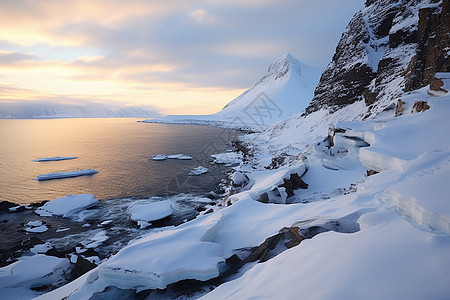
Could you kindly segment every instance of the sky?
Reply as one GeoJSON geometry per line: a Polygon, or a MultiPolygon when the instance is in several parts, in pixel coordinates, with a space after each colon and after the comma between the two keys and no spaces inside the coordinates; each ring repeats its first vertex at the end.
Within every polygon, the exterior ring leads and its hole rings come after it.
{"type": "Polygon", "coordinates": [[[262,77],[269,66],[276,58],[287,52],[303,62],[324,69],[331,59],[342,32],[353,15],[363,7],[364,0],[228,0],[158,1],[146,0],[136,1],[98,0],[94,1],[76,0],[1,0],[0,5],[0,103],[20,103],[29,101],[65,104],[101,103],[115,105],[137,105],[149,107],[162,114],[208,114],[216,112],[262,77]]]}

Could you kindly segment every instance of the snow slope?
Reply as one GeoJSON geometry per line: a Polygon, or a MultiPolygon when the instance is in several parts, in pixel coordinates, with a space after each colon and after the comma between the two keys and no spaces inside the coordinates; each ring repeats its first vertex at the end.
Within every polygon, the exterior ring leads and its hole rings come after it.
{"type": "Polygon", "coordinates": [[[313,91],[320,77],[320,71],[314,67],[306,65],[301,62],[289,54],[284,54],[276,60],[269,68],[266,74],[251,88],[230,102],[220,111],[211,115],[189,115],[183,116],[173,115],[157,119],[148,119],[143,122],[195,124],[204,124],[216,126],[235,128],[242,128],[256,131],[260,131],[272,124],[288,117],[293,113],[302,111],[309,103],[313,95],[313,91]]]}
{"type": "MultiPolygon", "coordinates": [[[[149,234],[132,243],[94,270],[64,287],[44,295],[38,299],[62,298],[67,296],[71,299],[87,299],[109,286],[140,291],[147,289],[161,289],[172,283],[189,278],[204,280],[218,276],[226,259],[244,249],[261,245],[266,238],[276,234],[284,227],[294,226],[305,239],[296,247],[289,249],[262,263],[247,265],[240,275],[209,292],[203,291],[203,299],[297,299],[301,296],[310,299],[443,299],[450,294],[448,281],[450,274],[450,216],[448,195],[450,190],[446,180],[450,170],[450,141],[445,137],[450,124],[450,95],[430,98],[426,88],[402,95],[406,106],[411,107],[414,101],[423,100],[428,102],[430,109],[419,114],[406,109],[404,116],[396,117],[393,110],[385,112],[370,120],[347,122],[336,122],[335,145],[329,149],[325,140],[328,123],[314,123],[317,128],[312,135],[309,126],[300,127],[292,120],[285,122],[287,131],[295,129],[308,134],[308,143],[290,145],[292,139],[277,139],[255,146],[255,155],[258,159],[238,167],[239,171],[248,175],[250,184],[233,194],[232,205],[201,216],[180,226],[149,234]],[[308,190],[296,190],[294,195],[288,198],[289,205],[257,202],[258,194],[277,186],[290,173],[302,174],[308,168],[302,179],[309,184],[308,190]],[[274,170],[265,170],[262,161],[276,153],[281,153],[284,148],[303,152],[304,156],[274,170]],[[385,156],[386,166],[380,173],[367,177],[364,172],[377,160],[377,153],[385,156]],[[400,159],[404,162],[398,165],[394,159],[400,159]]],[[[303,125],[326,116],[330,121],[342,116],[350,119],[349,109],[328,114],[318,111],[301,118],[303,125]]],[[[271,131],[256,136],[263,140],[271,131]]]]}
{"type": "MultiPolygon", "coordinates": [[[[320,200],[308,197],[308,193],[297,194],[298,201],[315,201],[304,205],[305,210],[310,209],[309,218],[321,219],[359,212],[357,220],[360,230],[351,234],[328,232],[302,242],[300,246],[282,253],[273,259],[257,265],[240,278],[220,286],[201,299],[271,299],[275,298],[298,299],[300,290],[303,297],[317,299],[422,299],[426,298],[441,299],[447,298],[450,292],[446,279],[450,274],[450,216],[449,187],[446,183],[450,169],[450,142],[446,138],[450,124],[448,117],[450,110],[450,96],[429,98],[429,88],[425,88],[405,94],[401,98],[410,109],[415,101],[424,100],[432,107],[427,111],[415,114],[409,111],[403,116],[395,117],[392,110],[368,121],[338,122],[337,126],[346,132],[337,134],[336,145],[329,150],[327,156],[336,163],[352,154],[352,145],[344,139],[359,137],[371,145],[358,149],[356,158],[363,167],[370,168],[382,164],[381,173],[369,177],[361,176],[355,192],[334,197],[328,200],[320,200]],[[349,152],[345,157],[333,156],[332,148],[343,147],[349,152]]],[[[346,170],[324,172],[325,165],[312,156],[324,156],[319,140],[314,145],[315,151],[308,147],[311,163],[310,171],[302,178],[313,187],[323,181],[336,183],[337,177],[345,176],[346,170]]],[[[285,149],[291,147],[290,139],[279,139],[263,149],[285,149]]],[[[325,114],[319,111],[301,120],[305,123],[325,114]]],[[[322,125],[322,131],[326,131],[326,125],[322,125]]],[[[344,114],[338,111],[337,116],[344,114]]]]}

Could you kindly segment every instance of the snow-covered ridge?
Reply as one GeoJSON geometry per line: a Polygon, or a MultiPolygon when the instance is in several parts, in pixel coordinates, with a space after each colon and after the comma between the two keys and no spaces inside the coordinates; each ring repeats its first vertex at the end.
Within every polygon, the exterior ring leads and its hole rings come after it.
{"type": "Polygon", "coordinates": [[[270,125],[287,117],[293,113],[302,111],[308,104],[313,95],[313,91],[320,77],[320,72],[314,67],[304,64],[289,54],[284,54],[274,61],[269,67],[267,72],[255,85],[233,100],[228,103],[221,111],[211,115],[193,115],[179,116],[175,115],[157,119],[148,119],[143,122],[170,123],[193,124],[202,124],[223,127],[243,129],[248,129],[254,131],[262,131],[270,125]]]}

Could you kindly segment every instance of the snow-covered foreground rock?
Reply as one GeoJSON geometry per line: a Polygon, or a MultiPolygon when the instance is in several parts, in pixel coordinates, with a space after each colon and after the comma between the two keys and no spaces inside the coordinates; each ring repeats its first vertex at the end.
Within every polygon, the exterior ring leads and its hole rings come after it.
{"type": "Polygon", "coordinates": [[[269,68],[266,74],[252,87],[230,102],[220,111],[211,115],[172,115],[156,119],[149,119],[142,122],[157,123],[192,124],[202,124],[230,128],[246,129],[256,131],[260,131],[277,122],[288,117],[294,112],[302,111],[308,105],[320,77],[320,71],[314,67],[306,65],[301,62],[289,54],[285,54],[274,61],[269,68]]]}
{"type": "Polygon", "coordinates": [[[33,256],[23,257],[16,262],[0,269],[0,289],[2,299],[31,299],[38,295],[38,293],[31,290],[30,288],[39,287],[49,284],[55,284],[60,281],[63,273],[68,267],[69,263],[67,259],[38,254],[33,256]]]}
{"type": "Polygon", "coordinates": [[[34,211],[41,216],[58,216],[69,217],[75,219],[82,219],[82,214],[80,214],[82,211],[90,207],[95,206],[98,202],[97,198],[90,194],[82,194],[78,195],[69,195],[65,197],[55,199],[46,203],[34,211]]]}
{"type": "Polygon", "coordinates": [[[58,179],[68,178],[82,176],[89,175],[93,175],[98,173],[98,171],[93,169],[84,169],[86,170],[81,170],[65,172],[57,172],[46,174],[42,174],[35,178],[35,180],[40,181],[58,179]]]}

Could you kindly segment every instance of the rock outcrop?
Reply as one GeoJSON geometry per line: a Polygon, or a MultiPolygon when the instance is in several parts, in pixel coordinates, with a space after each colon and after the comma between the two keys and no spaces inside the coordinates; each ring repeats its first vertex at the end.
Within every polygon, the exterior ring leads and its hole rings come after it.
{"type": "Polygon", "coordinates": [[[364,9],[357,13],[349,23],[338,44],[332,60],[322,75],[319,84],[316,88],[315,95],[310,104],[306,109],[307,114],[324,108],[341,107],[355,102],[364,100],[369,113],[376,113],[397,102],[402,91],[408,91],[422,87],[430,83],[436,72],[450,72],[449,43],[449,0],[413,0],[409,1],[403,0],[396,1],[384,0],[367,0],[364,9]]]}

